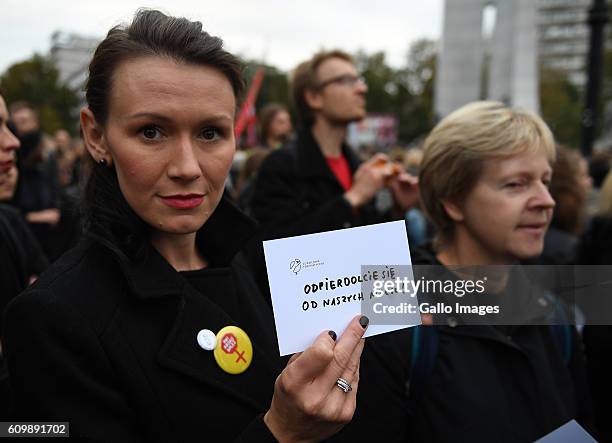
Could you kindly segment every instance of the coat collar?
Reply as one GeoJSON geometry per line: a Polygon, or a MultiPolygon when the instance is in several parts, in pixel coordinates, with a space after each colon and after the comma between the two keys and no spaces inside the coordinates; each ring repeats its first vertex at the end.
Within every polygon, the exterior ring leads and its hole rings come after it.
{"type": "MultiPolygon", "coordinates": [[[[255,221],[243,213],[227,199],[223,197],[211,217],[197,233],[196,241],[198,246],[204,253],[212,266],[219,267],[227,267],[233,258],[243,247],[246,241],[254,235],[256,225],[255,221]]],[[[115,256],[132,292],[139,298],[145,299],[181,293],[185,284],[185,280],[179,276],[181,275],[151,246],[144,260],[138,262],[122,259],[116,253],[115,256]]]]}
{"type": "MultiPolygon", "coordinates": [[[[297,154],[298,174],[304,177],[324,177],[338,182],[330,169],[319,145],[315,139],[310,128],[306,130],[304,128],[299,132],[296,143],[297,154]]],[[[347,161],[352,172],[358,168],[360,161],[350,147],[344,142],[341,148],[343,154],[347,161]]]]}
{"type": "MultiPolygon", "coordinates": [[[[152,246],[145,260],[138,262],[125,260],[114,254],[120,269],[128,283],[130,293],[143,300],[166,296],[176,296],[177,308],[173,322],[157,355],[157,360],[161,366],[190,377],[259,411],[264,411],[269,403],[272,390],[267,391],[261,386],[273,386],[275,378],[281,370],[275,366],[275,335],[264,326],[273,325],[273,319],[261,323],[261,329],[247,327],[246,320],[233,318],[205,294],[198,293],[152,246]],[[222,371],[216,363],[212,352],[202,350],[198,345],[196,338],[198,331],[205,328],[218,332],[223,326],[234,325],[244,328],[251,339],[253,347],[253,359],[248,369],[240,375],[231,375],[222,371]]],[[[231,261],[255,231],[255,222],[239,210],[228,200],[224,198],[220,202],[213,214],[197,234],[197,243],[212,265],[219,269],[219,275],[224,276],[222,284],[227,291],[241,292],[246,297],[243,301],[245,311],[253,313],[260,308],[257,293],[249,293],[234,277],[229,267],[231,261]]]]}

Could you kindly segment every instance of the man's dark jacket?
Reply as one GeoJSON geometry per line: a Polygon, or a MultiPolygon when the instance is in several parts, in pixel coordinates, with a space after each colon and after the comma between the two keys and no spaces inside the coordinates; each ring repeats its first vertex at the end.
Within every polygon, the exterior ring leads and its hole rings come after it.
{"type": "MultiPolygon", "coordinates": [[[[252,203],[252,214],[261,225],[264,239],[273,239],[333,230],[376,223],[388,220],[387,214],[380,214],[371,203],[355,211],[343,196],[345,192],[328,165],[319,146],[309,131],[301,131],[295,141],[275,151],[266,158],[259,171],[252,203]]],[[[347,145],[342,145],[342,152],[348,162],[352,175],[356,171],[361,161],[347,145]]]]}

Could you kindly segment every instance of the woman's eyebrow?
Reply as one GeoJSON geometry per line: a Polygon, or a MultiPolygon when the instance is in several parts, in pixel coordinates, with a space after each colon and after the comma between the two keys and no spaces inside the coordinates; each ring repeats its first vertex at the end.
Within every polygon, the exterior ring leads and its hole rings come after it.
{"type": "Polygon", "coordinates": [[[168,117],[161,114],[150,112],[139,112],[134,114],[133,114],[126,117],[127,119],[148,118],[153,118],[159,120],[165,121],[169,121],[172,119],[168,117]]]}
{"type": "MultiPolygon", "coordinates": [[[[162,114],[153,112],[137,112],[139,113],[132,114],[126,117],[126,119],[131,120],[141,118],[150,118],[162,121],[171,122],[172,118],[162,114]]],[[[218,122],[220,123],[233,121],[233,118],[231,116],[224,114],[216,114],[202,119],[201,120],[202,123],[218,122]]]]}

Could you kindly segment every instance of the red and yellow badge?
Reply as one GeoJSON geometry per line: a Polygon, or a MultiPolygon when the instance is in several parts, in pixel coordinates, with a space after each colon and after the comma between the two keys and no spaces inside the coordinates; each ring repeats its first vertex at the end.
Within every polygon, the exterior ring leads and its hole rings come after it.
{"type": "Polygon", "coordinates": [[[217,333],[217,345],[214,351],[214,356],[217,363],[224,371],[230,374],[239,374],[245,371],[249,366],[253,357],[253,350],[251,341],[247,334],[241,328],[234,326],[226,326],[217,333]]]}

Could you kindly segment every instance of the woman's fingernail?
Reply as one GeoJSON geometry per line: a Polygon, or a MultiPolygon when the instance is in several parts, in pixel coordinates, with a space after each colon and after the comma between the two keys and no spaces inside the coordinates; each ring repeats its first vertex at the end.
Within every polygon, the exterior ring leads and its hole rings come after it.
{"type": "Polygon", "coordinates": [[[366,316],[361,316],[361,318],[359,320],[360,325],[365,329],[368,326],[369,322],[369,318],[366,316]]]}
{"type": "Polygon", "coordinates": [[[329,336],[333,339],[332,340],[336,341],[337,337],[337,335],[334,331],[330,330],[331,331],[328,331],[329,336]]]}

